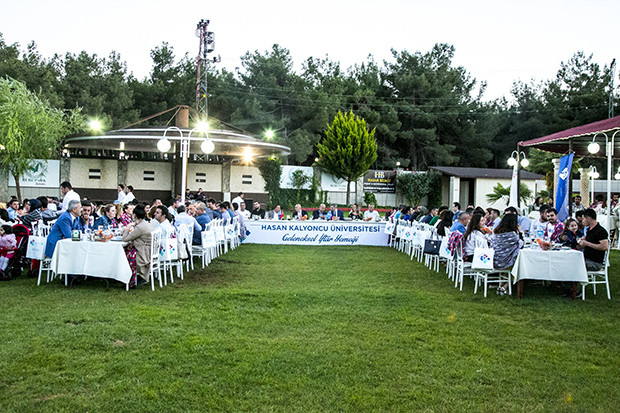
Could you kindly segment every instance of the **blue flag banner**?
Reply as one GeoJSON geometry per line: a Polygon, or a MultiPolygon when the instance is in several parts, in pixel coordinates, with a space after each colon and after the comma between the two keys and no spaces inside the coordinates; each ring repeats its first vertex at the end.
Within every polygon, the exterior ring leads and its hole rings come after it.
{"type": "Polygon", "coordinates": [[[571,177],[571,172],[574,153],[566,155],[561,158],[555,200],[555,208],[558,212],[558,219],[562,222],[569,217],[569,209],[568,207],[570,198],[568,188],[569,190],[569,181],[571,177]]]}

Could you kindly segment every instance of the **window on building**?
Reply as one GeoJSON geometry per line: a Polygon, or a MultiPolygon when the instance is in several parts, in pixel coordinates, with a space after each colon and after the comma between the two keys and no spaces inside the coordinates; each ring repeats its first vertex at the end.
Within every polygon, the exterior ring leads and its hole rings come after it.
{"type": "Polygon", "coordinates": [[[252,175],[242,175],[242,184],[252,185],[252,175]]]}
{"type": "Polygon", "coordinates": [[[101,170],[99,169],[89,169],[89,179],[101,179],[101,170]]]}
{"type": "Polygon", "coordinates": [[[145,181],[155,181],[155,172],[153,171],[146,171],[145,169],[143,177],[144,182],[145,181]]]}
{"type": "Polygon", "coordinates": [[[196,174],[196,183],[206,183],[206,173],[198,172],[196,174]]]}

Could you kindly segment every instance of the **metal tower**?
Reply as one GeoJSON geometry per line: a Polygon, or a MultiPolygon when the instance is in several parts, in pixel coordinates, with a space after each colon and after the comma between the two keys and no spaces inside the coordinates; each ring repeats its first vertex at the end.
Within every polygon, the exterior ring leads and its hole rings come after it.
{"type": "Polygon", "coordinates": [[[214,32],[208,30],[209,20],[202,19],[197,25],[196,32],[196,36],[200,38],[199,51],[197,61],[196,103],[196,109],[202,119],[207,121],[208,113],[208,105],[207,82],[209,62],[217,63],[222,59],[219,57],[210,58],[208,54],[214,52],[214,32]]]}
{"type": "Polygon", "coordinates": [[[614,85],[615,72],[616,64],[616,60],[615,57],[612,61],[610,69],[611,74],[610,79],[610,92],[609,97],[608,114],[608,118],[610,118],[614,117],[614,92],[615,94],[614,85]]]}

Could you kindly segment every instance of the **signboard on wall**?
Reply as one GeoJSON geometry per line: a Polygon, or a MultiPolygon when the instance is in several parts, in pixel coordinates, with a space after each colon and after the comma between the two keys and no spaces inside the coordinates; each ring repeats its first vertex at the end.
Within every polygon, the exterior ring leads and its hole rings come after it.
{"type": "MultiPolygon", "coordinates": [[[[338,178],[332,175],[323,172],[321,175],[321,186],[323,191],[338,192],[347,192],[347,181],[343,179],[338,178]]],[[[354,185],[352,182],[352,186],[351,191],[355,191],[354,185]]]]}
{"type": "Polygon", "coordinates": [[[291,189],[295,189],[292,178],[294,172],[299,170],[303,172],[307,176],[311,178],[303,188],[304,189],[310,189],[313,175],[314,171],[312,167],[295,166],[283,165],[281,168],[281,172],[280,188],[291,189]]]}
{"type": "MultiPolygon", "coordinates": [[[[60,184],[60,160],[35,160],[33,167],[26,173],[20,177],[20,187],[33,187],[58,188],[60,184]]],[[[9,186],[16,186],[14,178],[10,173],[9,176],[9,186]]]]}
{"type": "Polygon", "coordinates": [[[396,172],[394,171],[368,170],[363,178],[363,192],[384,193],[394,193],[396,192],[395,188],[396,172]]]}

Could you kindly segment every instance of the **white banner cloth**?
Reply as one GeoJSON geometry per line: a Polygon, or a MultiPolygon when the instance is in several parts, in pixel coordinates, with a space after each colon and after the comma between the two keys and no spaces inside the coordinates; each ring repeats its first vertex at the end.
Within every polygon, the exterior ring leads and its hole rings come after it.
{"type": "Polygon", "coordinates": [[[258,221],[245,221],[246,228],[250,233],[243,243],[290,245],[357,245],[388,246],[388,234],[385,234],[385,222],[375,223],[369,223],[341,221],[279,221],[262,220],[258,221]]]}
{"type": "Polygon", "coordinates": [[[125,284],[129,283],[132,273],[124,251],[122,243],[113,241],[105,242],[73,241],[70,239],[64,239],[57,242],[51,262],[51,269],[57,274],[69,274],[84,275],[102,278],[114,279],[125,284]]]}
{"type": "Polygon", "coordinates": [[[582,252],[574,250],[545,251],[538,248],[525,248],[520,251],[512,271],[512,274],[515,278],[514,282],[524,279],[542,280],[586,283],[588,280],[584,257],[582,252]]]}

